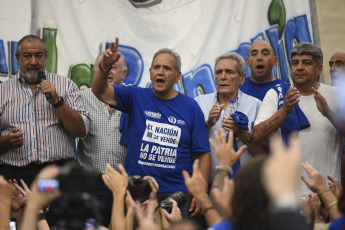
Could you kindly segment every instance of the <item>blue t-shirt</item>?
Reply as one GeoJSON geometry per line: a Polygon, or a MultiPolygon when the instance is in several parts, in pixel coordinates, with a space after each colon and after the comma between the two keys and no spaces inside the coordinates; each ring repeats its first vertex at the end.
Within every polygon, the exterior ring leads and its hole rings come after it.
{"type": "Polygon", "coordinates": [[[343,216],[337,219],[332,222],[328,229],[331,230],[342,230],[345,224],[345,216],[343,216]]]}
{"type": "Polygon", "coordinates": [[[232,223],[227,220],[222,220],[220,223],[213,225],[208,228],[208,230],[233,230],[233,226],[232,223]]]}
{"type": "Polygon", "coordinates": [[[195,100],[179,93],[176,97],[166,100],[160,99],[155,96],[152,88],[141,88],[133,86],[114,86],[115,93],[118,104],[115,108],[129,114],[129,130],[130,136],[125,164],[125,169],[129,175],[151,176],[155,178],[159,185],[159,192],[164,193],[170,193],[178,191],[187,192],[181,170],[185,170],[192,174],[193,154],[208,152],[210,151],[208,140],[208,135],[203,113],[195,100]]]}
{"type": "Polygon", "coordinates": [[[273,81],[261,84],[255,83],[250,80],[250,77],[247,77],[245,80],[244,84],[240,86],[240,90],[245,93],[258,99],[261,101],[263,101],[263,99],[265,96],[268,90],[269,90],[278,84],[282,83],[283,81],[277,78],[273,81]]]}

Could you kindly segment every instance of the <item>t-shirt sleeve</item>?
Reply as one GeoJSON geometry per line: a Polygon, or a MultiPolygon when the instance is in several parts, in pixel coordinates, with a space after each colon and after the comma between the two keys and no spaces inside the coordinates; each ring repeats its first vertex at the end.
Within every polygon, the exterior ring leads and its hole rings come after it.
{"type": "Polygon", "coordinates": [[[277,92],[273,89],[270,89],[266,94],[261,105],[258,115],[255,121],[255,125],[256,125],[270,118],[273,114],[277,112],[278,104],[278,96],[277,92]]]}
{"type": "Polygon", "coordinates": [[[135,90],[133,86],[119,85],[113,85],[116,99],[117,99],[118,103],[114,108],[128,114],[130,113],[132,107],[134,90],[135,90]]]}
{"type": "Polygon", "coordinates": [[[196,102],[195,104],[195,112],[193,128],[192,135],[192,152],[193,154],[206,152],[210,152],[210,148],[208,139],[209,139],[206,125],[204,119],[204,115],[199,106],[196,102]]]}

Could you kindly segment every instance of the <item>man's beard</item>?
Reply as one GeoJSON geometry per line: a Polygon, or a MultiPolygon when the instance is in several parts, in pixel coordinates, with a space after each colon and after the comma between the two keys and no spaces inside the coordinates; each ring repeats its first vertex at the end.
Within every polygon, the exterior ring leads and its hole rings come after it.
{"type": "Polygon", "coordinates": [[[20,75],[24,78],[26,82],[33,84],[38,82],[38,72],[40,71],[44,71],[44,69],[37,65],[33,66],[34,65],[29,65],[26,67],[20,67],[20,75]],[[38,69],[38,71],[37,72],[32,69],[38,69]],[[29,72],[28,69],[31,69],[29,72]]]}

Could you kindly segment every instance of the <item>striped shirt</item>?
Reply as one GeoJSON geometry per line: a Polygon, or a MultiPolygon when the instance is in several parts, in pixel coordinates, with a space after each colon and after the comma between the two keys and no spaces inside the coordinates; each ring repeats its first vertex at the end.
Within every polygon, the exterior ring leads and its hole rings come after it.
{"type": "Polygon", "coordinates": [[[97,97],[92,93],[91,89],[81,91],[81,96],[86,109],[89,113],[91,121],[90,129],[86,137],[82,139],[79,139],[77,151],[77,160],[81,166],[89,170],[93,169],[100,173],[105,173],[105,168],[107,162],[115,169],[118,169],[118,164],[124,164],[126,153],[126,147],[119,144],[121,136],[119,129],[120,127],[120,122],[121,112],[115,109],[114,109],[109,113],[108,109],[104,103],[97,99],[97,97]]]}
{"type": "MultiPolygon", "coordinates": [[[[74,158],[74,143],[75,137],[67,132],[54,109],[46,99],[45,95],[38,89],[33,93],[30,87],[18,73],[10,79],[0,84],[0,136],[6,136],[15,127],[19,128],[24,135],[24,145],[19,148],[12,148],[0,154],[0,164],[16,166],[25,166],[31,163],[41,163],[50,162],[62,159],[74,158]]],[[[87,133],[90,123],[87,111],[85,111],[80,95],[79,89],[71,79],[61,76],[46,72],[47,80],[55,84],[57,94],[63,97],[66,104],[71,108],[81,114],[87,133]]]]}

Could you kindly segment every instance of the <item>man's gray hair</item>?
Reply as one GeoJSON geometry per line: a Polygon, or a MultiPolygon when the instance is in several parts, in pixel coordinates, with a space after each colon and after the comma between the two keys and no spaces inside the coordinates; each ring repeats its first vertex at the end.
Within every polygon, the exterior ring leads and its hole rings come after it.
{"type": "Polygon", "coordinates": [[[151,69],[155,58],[160,54],[165,53],[169,54],[174,57],[175,63],[175,68],[177,73],[180,72],[181,72],[181,59],[178,53],[168,48],[164,48],[159,50],[154,54],[151,65],[151,69]]]}
{"type": "MultiPolygon", "coordinates": [[[[121,62],[122,66],[122,71],[127,70],[128,70],[128,67],[125,56],[121,53],[120,52],[120,57],[119,61],[120,59],[122,63],[121,62]]],[[[95,63],[94,70],[97,70],[98,69],[98,65],[97,61],[99,57],[103,55],[105,51],[104,51],[98,55],[95,60],[95,63]]]]}
{"type": "Polygon", "coordinates": [[[215,64],[214,67],[214,71],[216,71],[216,67],[218,62],[223,59],[231,59],[236,61],[237,63],[237,71],[240,76],[242,76],[246,74],[246,65],[244,60],[242,56],[237,53],[233,52],[231,53],[226,53],[216,58],[215,64]]]}
{"type": "Polygon", "coordinates": [[[37,40],[41,42],[43,44],[44,50],[46,56],[47,58],[47,48],[45,43],[43,39],[42,39],[38,36],[30,34],[31,35],[27,35],[20,39],[17,45],[16,51],[16,55],[20,55],[21,51],[21,47],[23,42],[26,40],[37,40]]]}
{"type": "Polygon", "coordinates": [[[320,47],[312,43],[306,42],[304,42],[302,43],[297,44],[292,48],[291,53],[291,58],[296,55],[311,55],[314,61],[317,65],[319,65],[323,64],[323,53],[320,47]]]}

